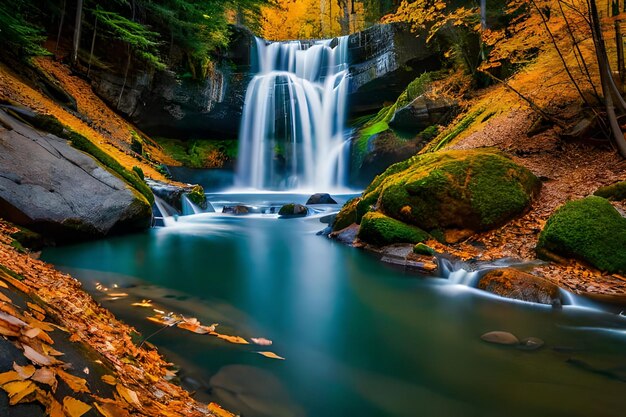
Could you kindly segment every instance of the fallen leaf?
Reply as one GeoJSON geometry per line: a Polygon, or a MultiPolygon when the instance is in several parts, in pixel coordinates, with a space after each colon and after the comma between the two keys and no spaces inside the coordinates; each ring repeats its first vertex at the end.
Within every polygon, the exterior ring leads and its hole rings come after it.
{"type": "Polygon", "coordinates": [[[204,326],[195,318],[183,318],[183,320],[177,324],[178,327],[199,334],[206,334],[214,331],[216,326],[204,326]]]}
{"type": "Polygon", "coordinates": [[[209,412],[210,412],[217,417],[235,417],[234,415],[217,404],[213,402],[209,403],[208,408],[209,412]]]}
{"type": "Polygon", "coordinates": [[[121,298],[126,297],[129,295],[126,293],[121,292],[119,293],[108,293],[109,297],[114,298],[121,298]]]}
{"type": "Polygon", "coordinates": [[[214,332],[209,333],[215,336],[226,341],[236,344],[249,344],[249,342],[245,339],[239,336],[234,336],[226,335],[214,332]]]}
{"type": "Polygon", "coordinates": [[[54,370],[50,368],[41,368],[36,370],[34,374],[32,375],[31,380],[44,384],[49,385],[54,393],[55,392],[58,384],[56,377],[56,374],[54,370]]]}
{"type": "Polygon", "coordinates": [[[7,296],[4,293],[0,292],[0,301],[2,301],[8,303],[12,303],[12,300],[7,296]]]}
{"type": "Polygon", "coordinates": [[[81,401],[68,396],[66,396],[63,401],[63,409],[68,416],[69,417],[79,417],[89,411],[93,407],[81,401]]]}
{"type": "Polygon", "coordinates": [[[120,407],[114,404],[101,404],[96,402],[94,405],[97,410],[105,417],[128,417],[131,415],[127,411],[120,407]]]}
{"type": "Polygon", "coordinates": [[[0,320],[5,322],[13,326],[23,327],[27,325],[27,323],[22,320],[10,315],[3,312],[0,312],[0,320]]]}
{"type": "Polygon", "coordinates": [[[101,378],[101,380],[107,384],[108,384],[113,386],[117,384],[117,380],[114,376],[110,375],[103,375],[101,378]]]}
{"type": "Polygon", "coordinates": [[[274,353],[269,351],[258,351],[260,352],[255,352],[257,353],[268,358],[283,360],[285,360],[285,358],[277,355],[277,354],[274,353]]]}
{"type": "Polygon", "coordinates": [[[45,313],[46,313],[44,309],[38,305],[30,302],[28,302],[26,303],[29,308],[35,311],[45,315],[45,313]]]}
{"type": "Polygon", "coordinates": [[[81,337],[76,333],[75,333],[71,335],[69,339],[72,342],[77,342],[81,341],[81,337]]]}
{"type": "Polygon", "coordinates": [[[148,308],[154,307],[153,306],[151,302],[153,300],[145,300],[145,299],[140,302],[136,302],[131,304],[131,306],[134,306],[148,308]]]}
{"type": "Polygon", "coordinates": [[[84,379],[70,374],[58,368],[57,372],[58,376],[75,392],[89,392],[87,385],[87,381],[84,379]]]}
{"type": "Polygon", "coordinates": [[[28,345],[23,345],[24,351],[24,356],[28,358],[32,363],[43,366],[49,366],[58,363],[56,359],[46,355],[44,355],[36,351],[28,345]]]}
{"type": "Polygon", "coordinates": [[[4,288],[8,288],[8,286],[4,281],[0,280],[0,287],[4,288]]]}
{"type": "Polygon", "coordinates": [[[28,329],[23,329],[22,332],[23,335],[31,339],[36,337],[41,333],[41,329],[37,328],[30,328],[28,329]]]}
{"type": "Polygon", "coordinates": [[[36,370],[34,366],[32,365],[21,366],[14,362],[13,363],[13,368],[17,373],[20,379],[23,380],[29,379],[34,374],[36,370]]]}
{"type": "Polygon", "coordinates": [[[12,381],[15,381],[20,379],[19,374],[15,371],[13,370],[0,374],[0,386],[12,381]]]}
{"type": "Polygon", "coordinates": [[[28,323],[31,327],[35,327],[40,329],[46,332],[50,332],[54,331],[54,328],[52,324],[38,320],[32,317],[27,317],[25,318],[28,322],[28,323]]]}
{"type": "Polygon", "coordinates": [[[59,351],[48,345],[42,343],[42,348],[43,352],[47,355],[56,356],[62,356],[65,354],[64,353],[59,351]]]}
{"type": "Polygon", "coordinates": [[[10,328],[4,326],[2,322],[0,322],[0,335],[4,336],[13,337],[18,337],[21,335],[15,331],[10,329],[10,328]]]}
{"type": "Polygon", "coordinates": [[[135,406],[140,407],[140,403],[137,395],[135,391],[129,389],[122,385],[118,383],[116,386],[116,390],[125,401],[130,404],[135,406]]]}
{"type": "Polygon", "coordinates": [[[265,346],[269,346],[273,344],[274,343],[270,340],[265,338],[251,338],[252,342],[259,345],[265,346]]]}
{"type": "Polygon", "coordinates": [[[63,411],[63,406],[57,401],[53,398],[52,399],[50,405],[50,406],[47,411],[49,415],[49,417],[65,417],[65,413],[63,411]]]}
{"type": "Polygon", "coordinates": [[[2,386],[2,389],[7,392],[10,400],[10,405],[14,405],[19,403],[28,396],[33,393],[34,393],[37,387],[33,382],[29,381],[16,381],[14,382],[10,382],[2,386]]]}

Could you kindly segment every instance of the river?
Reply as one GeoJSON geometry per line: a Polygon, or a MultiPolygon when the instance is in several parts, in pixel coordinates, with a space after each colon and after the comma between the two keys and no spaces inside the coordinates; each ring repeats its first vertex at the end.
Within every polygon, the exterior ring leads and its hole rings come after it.
{"type": "MultiPolygon", "coordinates": [[[[122,319],[147,336],[161,327],[147,320],[152,310],[129,305],[141,299],[152,299],[156,308],[198,318],[203,324],[218,323],[220,333],[273,340],[273,346],[237,345],[206,335],[198,335],[172,326],[148,339],[181,368],[181,379],[204,401],[216,401],[245,417],[328,416],[621,416],[626,406],[626,319],[620,315],[568,306],[558,309],[486,296],[475,290],[440,279],[415,276],[387,267],[366,253],[315,234],[325,226],[319,221],[324,212],[306,218],[280,219],[268,214],[239,216],[210,213],[179,217],[172,227],[156,228],[140,234],[44,250],[42,258],[81,279],[86,290],[122,319]],[[546,344],[541,350],[527,351],[485,343],[479,337],[492,329],[509,331],[521,338],[530,336],[542,338],[546,344]],[[97,290],[97,282],[129,295],[112,301],[108,293],[97,290]],[[254,352],[270,350],[286,360],[269,359],[254,352]]],[[[218,210],[227,201],[276,205],[288,201],[305,202],[307,195],[253,195],[217,194],[208,197],[218,210]]],[[[349,196],[339,196],[339,204],[349,196]]]]}

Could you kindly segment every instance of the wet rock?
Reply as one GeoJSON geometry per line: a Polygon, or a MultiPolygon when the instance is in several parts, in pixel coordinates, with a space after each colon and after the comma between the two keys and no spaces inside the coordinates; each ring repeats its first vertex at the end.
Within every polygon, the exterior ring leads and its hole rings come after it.
{"type": "Polygon", "coordinates": [[[352,224],[338,231],[334,231],[328,236],[342,243],[349,245],[353,244],[357,236],[359,229],[359,225],[355,224],[352,224]]]}
{"type": "Polygon", "coordinates": [[[552,305],[556,303],[561,303],[559,287],[544,279],[512,268],[490,270],[480,280],[478,284],[479,289],[504,297],[524,301],[552,305]]]}
{"type": "Polygon", "coordinates": [[[503,331],[493,331],[483,334],[481,337],[482,340],[489,343],[499,344],[506,345],[519,345],[520,341],[516,336],[511,333],[503,331]]]}
{"type": "Polygon", "coordinates": [[[291,203],[285,205],[281,207],[278,213],[280,217],[302,217],[308,215],[308,209],[304,206],[300,204],[291,203]]]}
{"type": "Polygon", "coordinates": [[[236,205],[234,206],[224,206],[221,213],[238,215],[243,215],[251,213],[252,209],[249,207],[242,205],[236,205]]]}
{"type": "Polygon", "coordinates": [[[69,241],[101,237],[113,234],[137,231],[149,227],[152,215],[150,205],[140,193],[102,167],[88,155],[71,147],[65,139],[34,129],[0,110],[0,212],[5,219],[58,241],[69,241]]]}
{"type": "Polygon", "coordinates": [[[316,193],[309,197],[309,198],[306,203],[306,205],[327,204],[337,204],[337,203],[329,194],[325,193],[316,193]]]}
{"type": "Polygon", "coordinates": [[[542,339],[534,337],[527,337],[529,338],[525,338],[520,341],[520,345],[518,347],[519,349],[528,350],[537,350],[544,346],[545,342],[542,339]]]}
{"type": "Polygon", "coordinates": [[[437,97],[431,98],[421,94],[406,106],[396,111],[389,123],[390,127],[407,131],[419,132],[433,125],[446,125],[458,112],[459,107],[456,101],[443,97],[437,97]]]}
{"type": "Polygon", "coordinates": [[[155,196],[159,198],[169,206],[175,210],[178,214],[182,213],[183,196],[186,194],[191,201],[205,211],[210,212],[214,212],[215,211],[211,204],[207,201],[201,186],[195,185],[189,185],[183,187],[160,181],[149,179],[145,179],[146,182],[155,196]]]}

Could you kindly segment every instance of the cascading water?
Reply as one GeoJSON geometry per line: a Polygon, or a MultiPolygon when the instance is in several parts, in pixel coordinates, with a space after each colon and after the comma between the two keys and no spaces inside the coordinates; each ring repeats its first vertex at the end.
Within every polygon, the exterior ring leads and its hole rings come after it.
{"type": "Polygon", "coordinates": [[[307,42],[298,41],[269,43],[257,38],[256,42],[260,71],[249,84],[245,100],[240,138],[237,185],[241,187],[278,190],[305,188],[327,191],[342,186],[346,171],[345,155],[348,148],[344,135],[348,86],[347,36],[335,39],[307,42]]]}

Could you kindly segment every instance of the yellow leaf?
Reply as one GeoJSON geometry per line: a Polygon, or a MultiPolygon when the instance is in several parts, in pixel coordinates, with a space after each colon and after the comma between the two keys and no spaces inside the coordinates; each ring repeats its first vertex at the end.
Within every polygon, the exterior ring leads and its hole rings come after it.
{"type": "Polygon", "coordinates": [[[133,306],[148,308],[154,307],[153,306],[151,303],[152,300],[145,300],[145,299],[140,302],[136,302],[131,304],[133,306]]]}
{"type": "Polygon", "coordinates": [[[23,345],[24,351],[24,356],[28,358],[32,363],[43,366],[49,366],[58,363],[58,361],[50,356],[44,355],[36,351],[28,345],[23,345]]]}
{"type": "Polygon", "coordinates": [[[21,366],[14,362],[13,364],[13,368],[17,373],[20,379],[23,380],[29,379],[35,372],[36,370],[34,366],[32,365],[21,366]]]}
{"type": "Polygon", "coordinates": [[[57,383],[56,375],[54,370],[50,368],[41,368],[36,370],[34,374],[32,375],[31,380],[44,384],[49,385],[54,393],[56,391],[57,383]]]}
{"type": "Polygon", "coordinates": [[[119,298],[126,297],[129,295],[126,293],[120,292],[122,293],[108,293],[109,297],[114,298],[119,298]]]}
{"type": "Polygon", "coordinates": [[[81,401],[68,396],[66,396],[63,401],[63,409],[68,416],[69,417],[79,417],[89,411],[93,407],[81,401]]]}
{"type": "Polygon", "coordinates": [[[234,414],[233,414],[219,406],[218,404],[211,402],[208,406],[208,410],[214,415],[218,417],[235,417],[234,414]]]}
{"type": "Polygon", "coordinates": [[[94,403],[95,408],[105,417],[127,417],[131,415],[128,412],[122,408],[114,404],[107,403],[107,404],[94,403]]]}
{"type": "Polygon", "coordinates": [[[58,376],[75,392],[89,392],[87,385],[87,381],[84,379],[70,374],[58,368],[57,372],[58,376]]]}
{"type": "Polygon", "coordinates": [[[33,382],[29,381],[16,381],[5,384],[1,388],[8,393],[9,397],[10,401],[9,400],[10,405],[14,405],[19,403],[31,394],[34,393],[37,387],[33,382]]]}
{"type": "Polygon", "coordinates": [[[211,332],[215,330],[215,325],[209,326],[204,326],[195,318],[184,318],[183,321],[179,322],[177,326],[180,328],[199,334],[206,334],[211,332]]]}
{"type": "Polygon", "coordinates": [[[4,293],[0,292],[0,301],[2,301],[8,303],[12,303],[12,300],[7,296],[4,293]]]}
{"type": "Polygon", "coordinates": [[[135,406],[140,407],[140,403],[137,395],[135,391],[129,389],[122,385],[118,383],[116,386],[116,390],[125,401],[130,404],[135,406]]]}
{"type": "Polygon", "coordinates": [[[4,288],[8,288],[8,286],[4,281],[0,280],[0,287],[4,288]]]}
{"type": "Polygon", "coordinates": [[[26,302],[27,306],[31,309],[45,315],[45,313],[46,313],[44,309],[38,305],[30,302],[26,302]]]}
{"type": "Polygon", "coordinates": [[[117,384],[117,380],[114,376],[110,375],[103,375],[101,378],[102,381],[109,385],[111,385],[113,386],[117,384]]]}
{"type": "Polygon", "coordinates": [[[236,344],[249,344],[249,342],[245,339],[239,336],[234,336],[226,335],[214,332],[209,333],[215,336],[226,341],[236,344]]]}
{"type": "Polygon", "coordinates": [[[260,352],[255,352],[257,353],[268,358],[283,360],[285,360],[285,358],[277,355],[277,354],[274,353],[269,351],[258,351],[260,352]]]}
{"type": "Polygon", "coordinates": [[[21,336],[16,332],[7,327],[5,327],[3,322],[0,322],[0,335],[5,336],[13,337],[17,337],[21,336]]]}
{"type": "Polygon", "coordinates": [[[56,356],[62,356],[65,354],[62,352],[58,351],[50,346],[46,344],[42,344],[42,348],[43,352],[47,355],[56,356]]]}
{"type": "Polygon", "coordinates": [[[0,386],[5,384],[9,382],[19,380],[20,378],[18,373],[12,370],[4,373],[0,374],[0,386]]]}
{"type": "Polygon", "coordinates": [[[65,417],[65,413],[63,411],[63,406],[57,401],[53,398],[52,399],[50,405],[50,406],[47,411],[49,415],[49,417],[65,417]]]}

